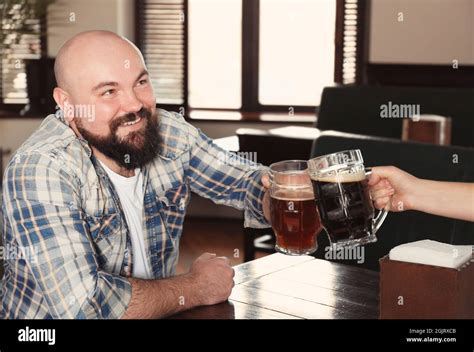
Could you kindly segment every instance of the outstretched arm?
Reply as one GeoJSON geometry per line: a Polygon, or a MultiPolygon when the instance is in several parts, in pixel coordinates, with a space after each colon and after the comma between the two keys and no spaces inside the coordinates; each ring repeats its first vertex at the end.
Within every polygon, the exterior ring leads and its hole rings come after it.
{"type": "Polygon", "coordinates": [[[467,183],[447,182],[436,181],[421,179],[409,174],[404,171],[392,166],[372,167],[372,174],[370,178],[369,183],[372,198],[377,208],[385,208],[391,211],[417,210],[435,215],[443,216],[463,220],[474,221],[474,184],[467,183]]]}

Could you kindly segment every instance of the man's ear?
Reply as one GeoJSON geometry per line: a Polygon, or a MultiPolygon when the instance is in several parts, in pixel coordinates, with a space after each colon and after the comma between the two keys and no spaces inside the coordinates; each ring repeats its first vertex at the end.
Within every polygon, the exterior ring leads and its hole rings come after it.
{"type": "Polygon", "coordinates": [[[69,116],[71,115],[69,112],[68,105],[70,106],[71,104],[69,95],[66,91],[61,88],[57,87],[55,87],[53,91],[53,97],[56,103],[61,109],[63,111],[65,120],[69,123],[70,122],[74,119],[74,116],[69,116]]]}

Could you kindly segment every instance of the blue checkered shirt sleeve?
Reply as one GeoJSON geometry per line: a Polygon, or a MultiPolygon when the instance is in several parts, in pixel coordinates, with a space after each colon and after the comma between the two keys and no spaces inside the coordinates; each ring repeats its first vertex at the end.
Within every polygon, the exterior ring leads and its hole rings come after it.
{"type": "Polygon", "coordinates": [[[218,147],[213,141],[198,129],[188,124],[189,129],[190,149],[190,157],[187,175],[192,191],[219,204],[230,206],[244,211],[244,227],[265,228],[271,227],[263,215],[263,198],[265,191],[261,181],[262,175],[268,172],[268,168],[218,147]]]}
{"type": "Polygon", "coordinates": [[[44,155],[39,152],[31,152],[24,155],[19,155],[11,161],[4,177],[4,209],[9,216],[8,243],[14,243],[32,255],[24,259],[9,261],[7,265],[18,266],[10,271],[17,274],[14,294],[3,298],[16,301],[5,305],[22,311],[2,312],[7,316],[36,316],[35,312],[24,311],[37,309],[44,304],[33,300],[37,299],[46,300],[50,318],[121,318],[131,298],[131,285],[125,277],[113,275],[100,270],[84,216],[81,211],[78,182],[65,171],[67,167],[49,155],[44,155]],[[33,291],[40,291],[41,295],[35,296],[33,291]]]}

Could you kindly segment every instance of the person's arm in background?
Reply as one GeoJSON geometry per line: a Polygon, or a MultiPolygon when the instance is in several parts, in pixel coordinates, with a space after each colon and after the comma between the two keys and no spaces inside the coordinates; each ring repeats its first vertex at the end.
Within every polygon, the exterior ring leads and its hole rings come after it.
{"type": "MultiPolygon", "coordinates": [[[[8,277],[15,281],[16,286],[38,291],[46,304],[49,315],[53,318],[83,319],[152,318],[160,317],[199,305],[215,304],[227,299],[232,289],[234,273],[227,259],[205,254],[196,260],[188,274],[168,279],[154,280],[141,280],[108,273],[99,266],[94,247],[81,207],[80,197],[75,178],[66,172],[65,163],[50,156],[35,152],[13,158],[5,173],[4,191],[5,219],[10,224],[6,237],[12,246],[20,246],[35,256],[9,266],[13,272],[8,277]]],[[[28,317],[34,316],[40,307],[25,295],[12,295],[9,299],[11,310],[5,313],[11,318],[17,317],[15,312],[20,311],[28,317]]]]}
{"type": "Polygon", "coordinates": [[[369,182],[370,192],[375,205],[379,209],[383,208],[395,212],[407,210],[415,210],[441,216],[470,221],[474,221],[474,184],[468,183],[447,182],[427,180],[418,178],[408,173],[393,166],[384,166],[380,167],[373,167],[369,182]]]}

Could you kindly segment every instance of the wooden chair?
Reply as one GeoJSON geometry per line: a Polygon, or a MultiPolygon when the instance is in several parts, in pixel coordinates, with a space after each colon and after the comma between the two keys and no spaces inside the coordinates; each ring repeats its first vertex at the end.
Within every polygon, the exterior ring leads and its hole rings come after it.
{"type": "Polygon", "coordinates": [[[450,145],[451,141],[451,118],[437,115],[422,115],[411,119],[404,119],[402,126],[402,141],[413,141],[422,142],[440,145],[450,145]]]}
{"type": "Polygon", "coordinates": [[[406,87],[384,86],[338,86],[324,88],[315,127],[322,131],[329,130],[365,135],[399,139],[403,137],[403,125],[409,125],[407,139],[417,141],[426,141],[436,144],[469,147],[474,147],[474,139],[472,133],[474,126],[474,88],[434,87],[406,87]],[[436,117],[431,123],[427,117],[421,122],[415,122],[405,118],[381,118],[382,107],[388,105],[402,107],[417,107],[419,116],[428,115],[449,116],[444,122],[436,117]],[[444,129],[444,142],[438,139],[444,129]]]}

